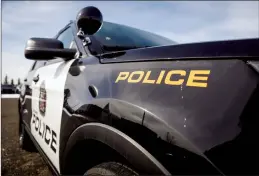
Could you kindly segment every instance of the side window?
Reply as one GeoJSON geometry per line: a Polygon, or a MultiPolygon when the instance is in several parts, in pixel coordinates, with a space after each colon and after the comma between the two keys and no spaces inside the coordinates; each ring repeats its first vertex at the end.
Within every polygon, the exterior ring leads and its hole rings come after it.
{"type": "Polygon", "coordinates": [[[70,27],[68,28],[59,35],[57,39],[61,41],[62,43],[63,41],[64,48],[75,48],[76,50],[76,45],[74,43],[74,37],[72,32],[72,28],[70,27]]]}
{"type": "Polygon", "coordinates": [[[44,61],[36,61],[33,65],[32,69],[30,69],[32,70],[30,71],[35,70],[39,68],[44,66],[46,62],[44,61]]]}
{"type": "MultiPolygon", "coordinates": [[[[74,40],[73,31],[72,33],[72,29],[73,28],[69,27],[63,31],[57,38],[59,40],[63,43],[65,49],[66,48],[73,48],[78,50],[78,49],[74,40]]],[[[47,65],[59,62],[61,62],[64,60],[60,58],[56,58],[58,59],[49,60],[47,63],[47,65]]]]}

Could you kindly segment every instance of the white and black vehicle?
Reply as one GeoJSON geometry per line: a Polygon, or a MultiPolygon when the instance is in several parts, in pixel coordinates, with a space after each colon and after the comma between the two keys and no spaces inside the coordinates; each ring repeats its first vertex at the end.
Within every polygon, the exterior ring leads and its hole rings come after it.
{"type": "Polygon", "coordinates": [[[35,60],[20,90],[19,107],[19,133],[20,147],[28,151],[39,151],[56,175],[176,175],[203,174],[209,175],[230,174],[258,174],[256,162],[258,151],[258,127],[259,81],[258,77],[259,69],[259,39],[248,39],[185,44],[178,44],[166,38],[142,30],[104,21],[101,12],[96,8],[91,6],[82,9],[78,14],[76,20],[69,23],[53,38],[32,38],[28,40],[25,50],[25,58],[35,60]]]}

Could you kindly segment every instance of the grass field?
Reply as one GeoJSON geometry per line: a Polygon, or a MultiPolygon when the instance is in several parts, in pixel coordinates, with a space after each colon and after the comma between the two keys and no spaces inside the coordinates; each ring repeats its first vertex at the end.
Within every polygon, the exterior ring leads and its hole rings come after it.
{"type": "Polygon", "coordinates": [[[41,157],[38,153],[32,153],[24,151],[19,148],[18,125],[18,111],[17,107],[18,99],[16,98],[2,98],[1,101],[1,158],[1,167],[2,171],[1,172],[3,176],[25,175],[28,176],[48,176],[52,175],[45,163],[41,157]]]}

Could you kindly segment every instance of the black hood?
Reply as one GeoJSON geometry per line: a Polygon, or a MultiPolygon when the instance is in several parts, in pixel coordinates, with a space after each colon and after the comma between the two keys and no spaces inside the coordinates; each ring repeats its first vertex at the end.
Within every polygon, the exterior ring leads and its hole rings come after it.
{"type": "Polygon", "coordinates": [[[134,61],[157,60],[168,60],[189,59],[193,59],[197,58],[202,59],[211,59],[215,58],[219,59],[222,58],[222,59],[234,57],[241,57],[242,59],[249,58],[249,60],[259,60],[259,38],[251,38],[253,39],[231,40],[221,41],[205,42],[185,44],[170,45],[166,46],[151,47],[121,51],[114,53],[105,54],[101,56],[104,62],[125,62],[134,61]]]}

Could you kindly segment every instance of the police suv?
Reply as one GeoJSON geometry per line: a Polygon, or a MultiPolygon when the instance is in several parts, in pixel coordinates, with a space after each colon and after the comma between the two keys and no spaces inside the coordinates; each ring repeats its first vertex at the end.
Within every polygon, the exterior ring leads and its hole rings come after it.
{"type": "Polygon", "coordinates": [[[258,174],[258,141],[259,93],[259,39],[230,40],[198,43],[178,44],[168,39],[139,29],[104,21],[101,12],[96,8],[91,6],[82,9],[78,14],[76,20],[71,22],[58,32],[55,38],[32,38],[27,41],[25,52],[25,58],[35,60],[26,78],[21,90],[19,101],[19,139],[21,148],[28,151],[39,151],[56,175],[135,175],[214,174],[258,174]]]}

